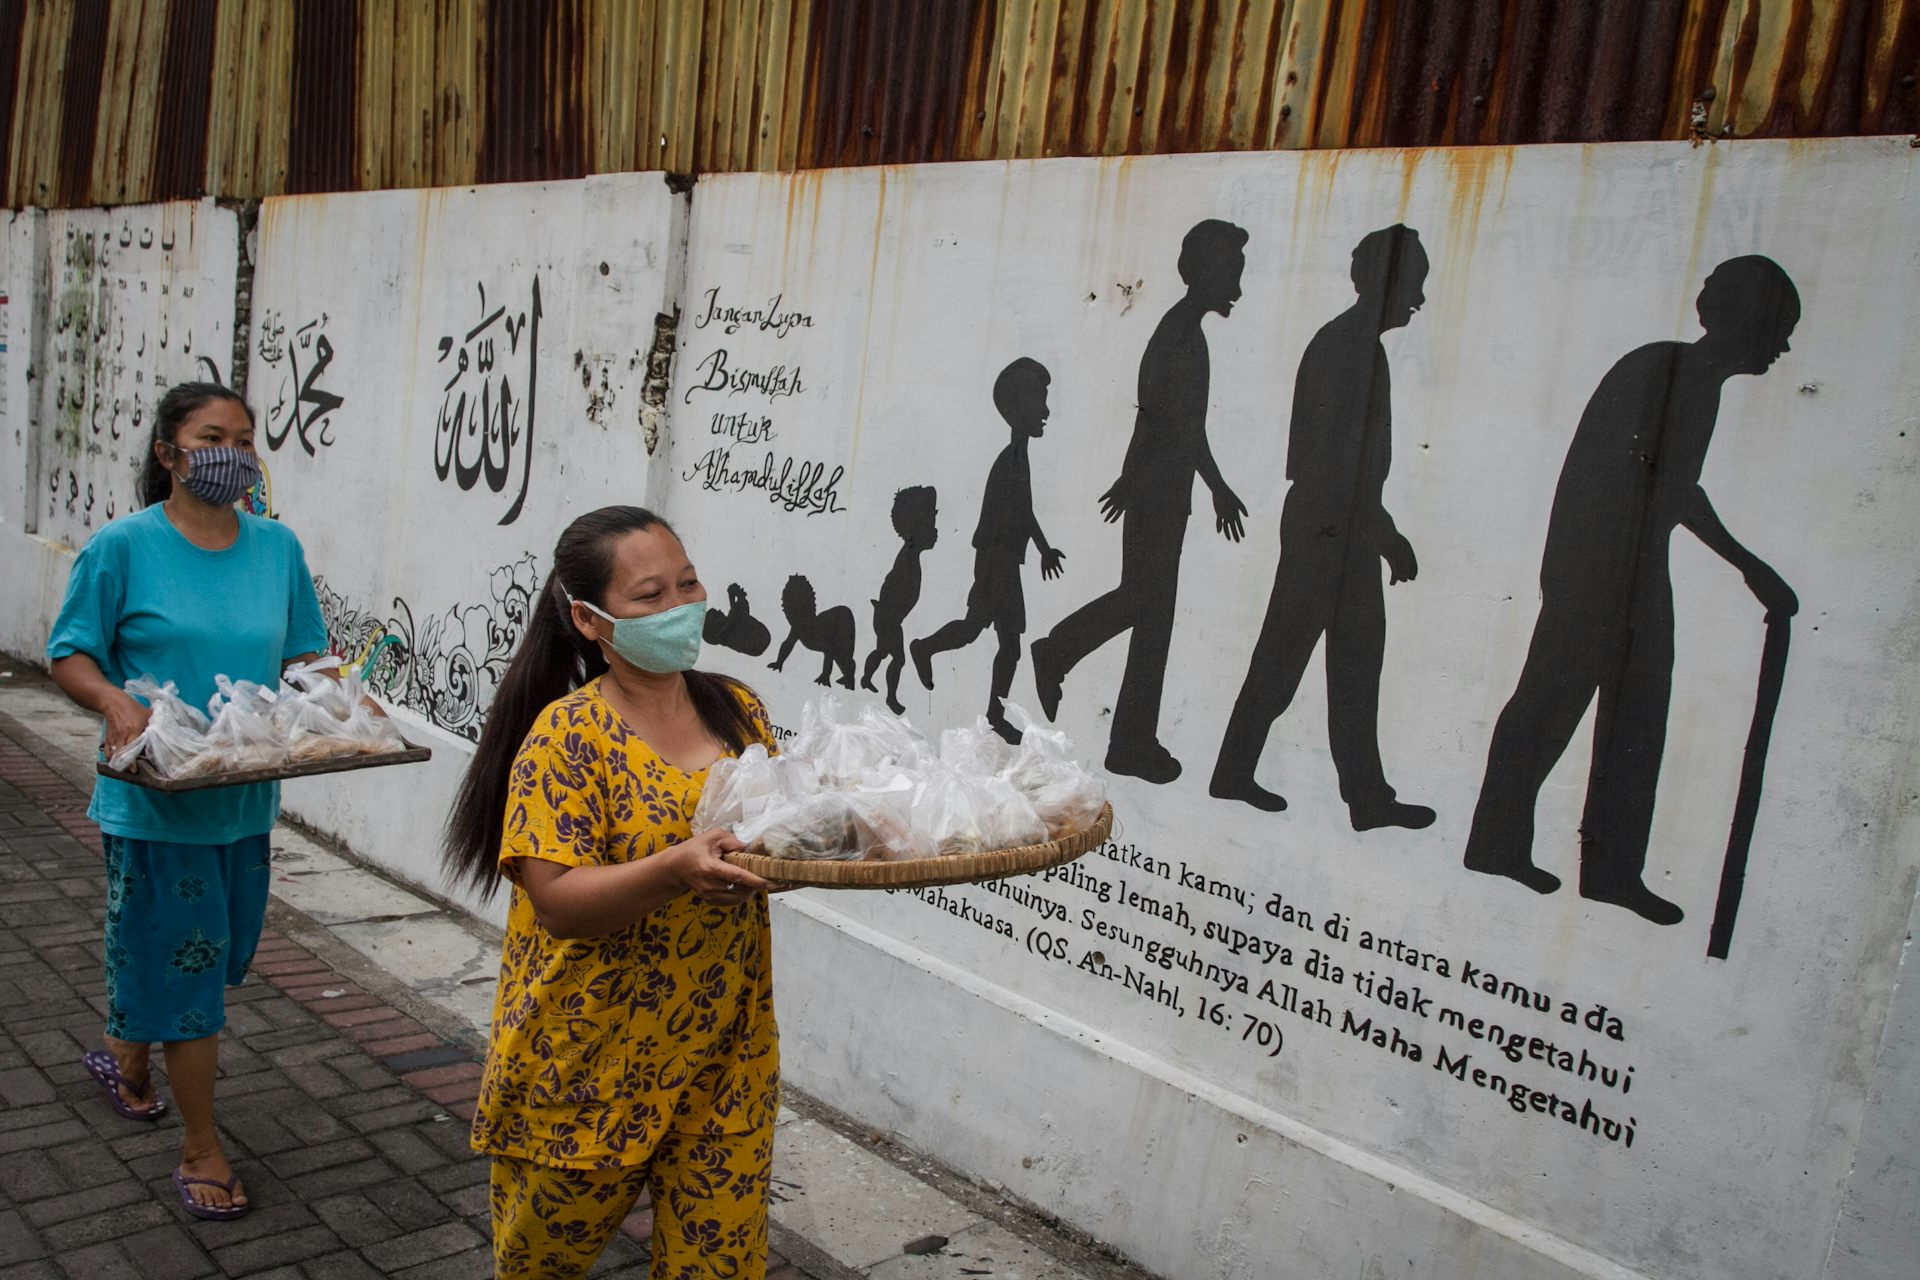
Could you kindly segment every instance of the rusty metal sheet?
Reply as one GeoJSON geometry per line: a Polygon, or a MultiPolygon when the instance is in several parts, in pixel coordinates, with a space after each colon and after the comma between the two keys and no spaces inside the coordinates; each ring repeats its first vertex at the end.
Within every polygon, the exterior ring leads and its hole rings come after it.
{"type": "Polygon", "coordinates": [[[357,182],[355,113],[358,97],[359,10],[354,0],[296,0],[291,52],[292,75],[286,189],[293,194],[351,189],[357,182]]]}
{"type": "Polygon", "coordinates": [[[111,0],[76,0],[71,12],[65,52],[66,74],[61,87],[61,123],[56,201],[66,206],[87,203],[105,63],[111,0]]]}
{"type": "Polygon", "coordinates": [[[1920,127],[1920,0],[964,0],[878,6],[863,0],[556,0],[538,5],[511,0],[0,0],[0,59],[17,50],[5,166],[9,203],[114,203],[202,193],[230,196],[561,178],[632,169],[700,173],[959,160],[1285,148],[1417,147],[1911,132],[1920,127]]]}
{"type": "Polygon", "coordinates": [[[206,190],[218,196],[259,196],[281,194],[285,191],[291,97],[292,7],[278,4],[260,5],[225,0],[217,7],[214,62],[207,155],[206,190]]]}
{"type": "Polygon", "coordinates": [[[218,0],[174,0],[169,9],[158,80],[158,103],[147,199],[164,200],[197,197],[205,193],[213,60],[218,0]]]}
{"type": "MultiPolygon", "coordinates": [[[[25,0],[3,0],[0,4],[0,102],[12,107],[17,97],[26,21],[25,0]]],[[[10,128],[0,132],[0,179],[11,174],[14,130],[10,128]]]]}

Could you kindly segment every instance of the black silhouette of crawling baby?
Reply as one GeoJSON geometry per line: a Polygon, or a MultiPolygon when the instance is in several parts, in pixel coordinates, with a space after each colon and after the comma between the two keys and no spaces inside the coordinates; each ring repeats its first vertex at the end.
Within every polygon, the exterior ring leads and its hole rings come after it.
{"type": "Polygon", "coordinates": [[[840,685],[850,689],[854,686],[855,621],[851,610],[845,606],[834,606],[823,611],[818,610],[814,588],[805,576],[796,574],[789,577],[782,594],[782,608],[790,630],[770,668],[779,672],[797,643],[823,654],[823,667],[816,683],[829,686],[835,666],[840,668],[840,685]]]}

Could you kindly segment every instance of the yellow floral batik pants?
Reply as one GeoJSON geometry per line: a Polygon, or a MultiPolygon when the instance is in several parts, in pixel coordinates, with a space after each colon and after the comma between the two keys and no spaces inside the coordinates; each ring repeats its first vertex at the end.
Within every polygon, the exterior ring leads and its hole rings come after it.
{"type": "Polygon", "coordinates": [[[533,1280],[573,1280],[586,1275],[645,1189],[651,1192],[653,1215],[651,1280],[762,1280],[767,1246],[767,1203],[773,1136],[771,1125],[749,1134],[665,1135],[647,1164],[604,1170],[570,1170],[499,1155],[492,1158],[490,1196],[496,1276],[533,1280]]]}

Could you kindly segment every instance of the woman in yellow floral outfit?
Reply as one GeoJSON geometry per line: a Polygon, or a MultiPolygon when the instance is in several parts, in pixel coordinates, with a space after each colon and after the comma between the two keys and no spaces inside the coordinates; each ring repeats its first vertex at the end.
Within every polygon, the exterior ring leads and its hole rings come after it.
{"type": "Polygon", "coordinates": [[[493,1157],[491,1197],[496,1273],[504,1277],[584,1277],[644,1189],[652,1192],[654,1280],[762,1277],[778,1060],[765,882],[721,860],[740,843],[724,831],[690,837],[690,821],[711,763],[773,737],[759,699],[733,680],[694,671],[707,595],[672,529],[642,508],[612,506],[579,518],[561,535],[549,579],[498,693],[448,828],[451,871],[486,889],[506,878],[513,887],[490,1050],[472,1132],[473,1147],[493,1157]]]}

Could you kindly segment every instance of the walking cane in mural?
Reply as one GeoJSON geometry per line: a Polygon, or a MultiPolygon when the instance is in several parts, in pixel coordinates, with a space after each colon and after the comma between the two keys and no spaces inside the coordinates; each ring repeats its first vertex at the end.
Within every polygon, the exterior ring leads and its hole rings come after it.
{"type": "Polygon", "coordinates": [[[1745,752],[1715,915],[1709,934],[1708,957],[1726,959],[1744,886],[1773,724],[1783,686],[1791,622],[1787,613],[1768,613],[1765,622],[1765,633],[1754,715],[1745,752]]]}
{"type": "Polygon", "coordinates": [[[790,630],[770,668],[779,672],[797,643],[823,654],[823,665],[816,683],[830,686],[835,666],[840,669],[842,687],[853,688],[854,682],[855,622],[851,610],[843,605],[818,611],[814,587],[806,577],[797,574],[789,577],[782,594],[782,609],[790,630]]]}
{"type": "Polygon", "coordinates": [[[937,492],[929,486],[914,486],[897,491],[892,505],[892,525],[903,544],[881,586],[879,596],[873,600],[876,644],[866,663],[861,682],[863,689],[877,692],[872,679],[883,660],[888,658],[886,704],[897,715],[904,715],[906,709],[897,698],[899,678],[907,656],[903,621],[919,601],[922,579],[920,556],[937,542],[937,492]]]}
{"type": "MultiPolygon", "coordinates": [[[[1769,635],[1757,709],[1726,868],[1741,878],[1775,701],[1786,660],[1785,623],[1799,603],[1778,573],[1728,533],[1699,483],[1725,382],[1736,375],[1762,375],[1787,349],[1801,310],[1797,291],[1788,275],[1768,257],[1746,256],[1723,262],[1709,275],[1695,305],[1705,335],[1691,344],[1659,341],[1632,352],[1613,366],[1588,402],[1563,467],[1551,514],[1541,572],[1542,606],[1518,686],[1496,724],[1464,863],[1471,870],[1512,878],[1544,894],[1558,889],[1560,879],[1531,863],[1537,795],[1597,693],[1599,704],[1581,835],[1580,892],[1585,898],[1624,907],[1659,925],[1677,924],[1684,911],[1642,883],[1670,701],[1674,655],[1674,609],[1668,559],[1672,530],[1683,526],[1738,571],[1765,610],[1769,635]]],[[[1729,934],[1732,917],[1724,890],[1721,904],[1729,934]]]]}
{"type": "Polygon", "coordinates": [[[1114,710],[1106,769],[1156,783],[1168,783],[1180,776],[1181,765],[1158,739],[1159,716],[1176,606],[1179,568],[1196,474],[1211,490],[1218,533],[1240,541],[1246,508],[1220,475],[1205,432],[1211,368],[1202,320],[1209,312],[1227,317],[1240,296],[1248,232],[1222,220],[1206,220],[1193,227],[1184,238],[1177,268],[1189,291],[1168,310],[1147,345],[1139,367],[1137,416],[1121,475],[1100,499],[1105,521],[1122,521],[1121,581],[1115,588],[1080,608],[1032,646],[1036,693],[1049,720],[1056,716],[1065,676],[1083,659],[1124,631],[1132,631],[1124,674],[1114,710]]]}
{"type": "Polygon", "coordinates": [[[759,656],[771,645],[771,635],[764,623],[752,616],[746,592],[740,584],[734,583],[727,588],[727,609],[709,608],[703,627],[703,638],[708,643],[732,649],[749,656],[759,656]]]}
{"type": "Polygon", "coordinates": [[[1018,744],[1022,734],[1005,719],[1005,704],[1018,664],[1027,620],[1021,574],[1029,543],[1040,552],[1042,579],[1054,579],[1062,573],[1063,553],[1049,545],[1034,513],[1028,442],[1043,435],[1050,412],[1047,399],[1051,376],[1041,363],[1024,357],[1011,362],[997,377],[992,398],[1013,437],[995,460],[985,485],[979,522],[974,536],[975,570],[965,615],[911,645],[916,672],[927,689],[933,689],[932,657],[972,643],[991,625],[998,640],[986,719],[1005,740],[1018,744]]]}
{"type": "Polygon", "coordinates": [[[1329,744],[1353,827],[1361,831],[1384,827],[1423,828],[1435,821],[1432,808],[1400,802],[1384,774],[1378,735],[1379,690],[1386,631],[1382,560],[1392,583],[1412,582],[1419,568],[1412,547],[1382,503],[1391,461],[1391,406],[1389,368],[1380,335],[1406,325],[1423,303],[1428,260],[1415,230],[1398,225],[1364,236],[1352,254],[1351,277],[1358,297],[1352,306],[1321,328],[1305,351],[1295,383],[1286,474],[1290,482],[1281,517],[1281,554],[1264,620],[1216,762],[1209,793],[1275,813],[1288,807],[1283,797],[1258,785],[1255,773],[1272,726],[1290,705],[1314,650],[1325,637],[1329,744]]]}

